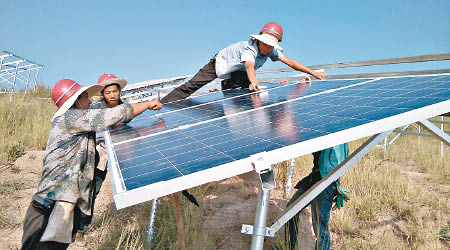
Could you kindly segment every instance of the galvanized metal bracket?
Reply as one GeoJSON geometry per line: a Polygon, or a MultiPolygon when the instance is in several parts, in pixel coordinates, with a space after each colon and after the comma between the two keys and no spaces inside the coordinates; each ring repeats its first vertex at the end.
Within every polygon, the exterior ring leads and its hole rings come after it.
{"type": "Polygon", "coordinates": [[[263,151],[265,152],[263,152],[256,154],[250,156],[251,161],[254,168],[257,173],[261,173],[264,172],[269,171],[272,169],[271,165],[267,163],[266,159],[267,157],[267,152],[263,151]]]}
{"type": "Polygon", "coordinates": [[[267,154],[266,152],[263,152],[250,156],[252,164],[254,167],[259,176],[259,183],[261,186],[262,190],[270,190],[275,188],[276,186],[273,170],[273,166],[268,163],[266,159],[267,159],[267,154]]]}
{"type": "Polygon", "coordinates": [[[266,237],[274,237],[275,235],[275,230],[272,229],[268,227],[257,228],[252,225],[249,225],[243,224],[241,228],[241,233],[244,234],[261,236],[266,237]]]}

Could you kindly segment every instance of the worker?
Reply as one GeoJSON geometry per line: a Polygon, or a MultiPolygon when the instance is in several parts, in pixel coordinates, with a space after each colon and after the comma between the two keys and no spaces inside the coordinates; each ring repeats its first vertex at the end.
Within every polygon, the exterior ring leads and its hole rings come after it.
{"type": "Polygon", "coordinates": [[[186,98],[203,86],[217,78],[225,79],[221,82],[222,90],[239,87],[251,89],[251,91],[260,90],[260,85],[259,81],[256,77],[256,70],[262,66],[269,57],[273,61],[280,61],[295,70],[301,71],[314,76],[319,79],[323,79],[326,74],[322,72],[316,72],[303,65],[297,61],[284,55],[283,50],[278,44],[283,39],[283,30],[281,26],[274,22],[270,22],[263,26],[258,36],[255,34],[250,35],[251,39],[247,41],[237,42],[219,51],[193,78],[184,84],[176,88],[167,95],[161,99],[161,103],[166,103],[186,98]]]}
{"type": "Polygon", "coordinates": [[[37,191],[33,196],[24,221],[22,244],[22,249],[66,249],[73,240],[74,233],[86,224],[85,218],[91,216],[92,210],[93,181],[95,162],[95,131],[127,121],[147,110],[158,110],[162,107],[158,100],[154,100],[135,104],[124,104],[108,109],[87,109],[90,103],[89,96],[98,95],[104,86],[97,85],[82,87],[74,81],[69,79],[63,79],[56,83],[51,92],[53,100],[58,109],[54,115],[43,161],[43,170],[37,191]]]}
{"type": "MultiPolygon", "coordinates": [[[[101,96],[95,96],[93,97],[100,100],[94,102],[89,105],[89,109],[98,109],[113,108],[119,105],[124,103],[120,97],[121,90],[126,86],[127,82],[126,80],[121,78],[117,78],[114,74],[105,73],[100,76],[97,81],[97,84],[103,87],[101,91],[101,96]]],[[[104,131],[96,131],[96,161],[94,175],[94,192],[91,210],[93,210],[95,201],[99,193],[104,180],[105,180],[107,172],[107,155],[105,142],[104,135],[104,131]]],[[[88,228],[86,227],[80,229],[81,236],[85,234],[88,228]]],[[[92,216],[89,217],[92,219],[92,216]]]]}
{"type": "MultiPolygon", "coordinates": [[[[101,92],[102,96],[102,100],[92,103],[89,108],[93,109],[98,108],[111,108],[124,103],[120,97],[121,90],[126,86],[127,82],[126,80],[121,78],[117,78],[114,74],[105,73],[98,78],[97,84],[105,87],[101,92]]],[[[106,167],[107,162],[106,158],[107,158],[103,133],[97,133],[96,137],[97,145],[96,146],[99,158],[98,165],[96,169],[95,182],[95,196],[97,196],[103,182],[105,178],[107,170],[106,167]]],[[[189,201],[198,207],[199,205],[197,201],[194,196],[190,194],[187,190],[183,190],[182,193],[189,201]]]]}
{"type": "MultiPolygon", "coordinates": [[[[344,200],[348,200],[348,190],[339,186],[340,182],[339,179],[332,183],[311,201],[311,213],[313,228],[316,238],[315,249],[325,250],[329,250],[331,245],[329,223],[330,212],[332,208],[333,201],[336,201],[337,208],[342,208],[344,200]]],[[[287,202],[287,207],[297,200],[304,193],[317,182],[326,176],[342,162],[348,157],[349,150],[347,142],[346,143],[313,153],[314,158],[313,163],[314,165],[311,173],[296,184],[295,188],[298,189],[291,199],[287,202]]],[[[297,242],[299,212],[288,221],[286,228],[286,238],[290,250],[295,249],[297,242]]]]}
{"type": "Polygon", "coordinates": [[[127,85],[127,81],[121,78],[117,78],[114,74],[102,74],[98,79],[97,84],[103,86],[104,88],[101,93],[102,100],[92,103],[89,108],[111,108],[124,103],[120,97],[121,90],[127,85]]]}

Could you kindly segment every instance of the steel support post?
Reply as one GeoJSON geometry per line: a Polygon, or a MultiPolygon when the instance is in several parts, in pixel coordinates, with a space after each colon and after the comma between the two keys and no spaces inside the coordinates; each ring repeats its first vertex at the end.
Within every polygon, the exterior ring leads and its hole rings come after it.
{"type": "Polygon", "coordinates": [[[307,205],[328,186],[342,176],[346,172],[373,148],[391,133],[394,130],[390,130],[385,132],[374,135],[356,150],[344,161],[324,178],[318,182],[309,189],[293,203],[288,207],[286,208],[285,212],[276,218],[275,221],[270,228],[275,233],[296,214],[307,205]]]}
{"type": "Polygon", "coordinates": [[[388,152],[387,151],[388,143],[388,136],[390,135],[387,135],[384,139],[384,147],[383,145],[384,153],[388,152]]]}
{"type": "Polygon", "coordinates": [[[266,227],[267,215],[269,206],[269,202],[270,190],[259,188],[258,201],[258,206],[256,212],[254,223],[252,238],[250,250],[263,250],[264,239],[266,234],[266,227]]]}
{"type": "Polygon", "coordinates": [[[39,70],[41,69],[37,69],[35,80],[34,86],[34,90],[36,90],[37,86],[37,82],[39,74],[39,70]]]}
{"type": "Polygon", "coordinates": [[[18,69],[19,62],[18,64],[17,62],[15,71],[14,75],[14,79],[10,94],[10,98],[9,101],[12,102],[12,98],[15,86],[17,73],[18,69]]]}
{"type": "MultiPolygon", "coordinates": [[[[421,142],[421,136],[419,133],[418,143],[418,147],[420,150],[421,142]]],[[[418,132],[421,133],[421,129],[422,129],[421,125],[419,123],[418,132]]]]}
{"type": "Polygon", "coordinates": [[[269,203],[270,190],[274,189],[276,186],[273,171],[274,166],[267,163],[266,152],[262,152],[257,154],[250,156],[251,160],[256,172],[259,176],[259,183],[258,204],[254,221],[254,225],[242,225],[241,233],[253,235],[252,236],[251,246],[250,249],[255,250],[262,250],[264,243],[264,238],[267,236],[272,237],[274,236],[274,232],[268,228],[266,226],[269,203]]]}
{"type": "MultiPolygon", "coordinates": [[[[444,157],[444,145],[442,139],[440,143],[441,145],[441,157],[444,157]]],[[[441,130],[444,134],[444,121],[443,123],[444,119],[444,116],[441,116],[441,121],[442,121],[441,126],[441,130]]]]}
{"type": "Polygon", "coordinates": [[[147,231],[147,241],[145,241],[149,244],[152,242],[154,233],[154,224],[156,216],[157,206],[158,201],[156,198],[152,200],[152,205],[149,222],[149,227],[147,231]]]}
{"type": "Polygon", "coordinates": [[[3,65],[3,61],[5,57],[3,55],[0,59],[0,73],[2,71],[3,65]]]}
{"type": "Polygon", "coordinates": [[[292,188],[292,183],[294,170],[295,164],[295,158],[293,158],[290,163],[290,167],[289,169],[287,182],[285,188],[286,194],[289,196],[291,192],[292,188]]]}
{"type": "Polygon", "coordinates": [[[31,71],[31,68],[28,68],[28,72],[26,82],[24,93],[24,96],[26,96],[28,88],[30,75],[31,71]]]}

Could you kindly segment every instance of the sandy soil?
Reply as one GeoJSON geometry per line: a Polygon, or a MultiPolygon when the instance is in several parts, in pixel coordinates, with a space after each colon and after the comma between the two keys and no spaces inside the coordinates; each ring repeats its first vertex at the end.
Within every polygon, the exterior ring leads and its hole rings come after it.
{"type": "MultiPolygon", "coordinates": [[[[0,228],[0,249],[19,249],[20,247],[22,234],[22,224],[31,198],[35,191],[40,177],[44,151],[28,151],[25,155],[16,160],[14,166],[20,170],[20,178],[24,179],[26,184],[24,189],[22,189],[18,195],[18,198],[9,211],[11,215],[16,217],[12,220],[16,223],[5,228],[0,228]]],[[[101,213],[106,210],[108,206],[113,200],[113,199],[109,177],[108,175],[100,193],[96,201],[95,210],[97,213],[101,213]]],[[[68,249],[75,250],[86,250],[86,242],[82,239],[78,237],[76,242],[70,245],[68,249]]],[[[12,178],[17,175],[6,169],[1,174],[2,178],[12,178]]]]}
{"type": "MultiPolygon", "coordinates": [[[[22,223],[25,216],[26,210],[30,202],[31,197],[36,190],[40,175],[43,155],[43,151],[30,151],[17,160],[14,164],[15,167],[20,169],[20,178],[26,180],[25,188],[20,191],[16,200],[10,209],[8,209],[8,216],[14,223],[5,228],[0,228],[0,246],[4,249],[19,249],[22,235],[22,223]]],[[[7,169],[2,171],[1,176],[5,179],[14,178],[18,175],[7,169]]]]}
{"type": "MultiPolygon", "coordinates": [[[[254,186],[246,181],[238,177],[234,177],[215,184],[209,191],[210,194],[206,196],[204,203],[207,208],[206,227],[212,232],[217,232],[224,238],[223,245],[219,245],[218,249],[245,249],[249,248],[251,241],[251,236],[240,233],[242,224],[253,225],[258,199],[258,189],[254,186]]],[[[313,235],[312,226],[310,220],[310,213],[309,209],[305,209],[300,216],[300,236],[303,240],[301,249],[304,250],[314,249],[315,239],[313,235]]],[[[279,189],[271,190],[270,197],[270,205],[268,217],[268,224],[278,215],[283,211],[286,206],[287,200],[283,198],[283,192],[279,189]]],[[[268,243],[270,240],[266,240],[265,249],[269,247],[268,243]]]]}

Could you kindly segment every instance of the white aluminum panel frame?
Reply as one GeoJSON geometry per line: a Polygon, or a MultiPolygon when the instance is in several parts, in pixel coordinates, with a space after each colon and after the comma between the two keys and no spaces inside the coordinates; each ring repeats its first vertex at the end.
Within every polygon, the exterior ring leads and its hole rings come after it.
{"type": "MultiPolygon", "coordinates": [[[[438,103],[382,119],[319,137],[267,152],[266,159],[267,163],[272,165],[290,159],[308,154],[337,145],[380,133],[413,123],[431,118],[450,111],[450,100],[446,100],[438,103]]],[[[247,158],[221,165],[180,177],[165,181],[155,183],[128,191],[124,190],[114,189],[114,197],[117,209],[121,209],[183,190],[211,182],[225,179],[255,170],[249,156],[247,158]]],[[[123,184],[123,179],[120,175],[120,170],[111,173],[112,180],[118,178],[123,184]]],[[[110,152],[113,153],[116,164],[117,162],[114,150],[111,148],[110,152]]],[[[120,142],[115,144],[121,144],[120,142]]]]}
{"type": "Polygon", "coordinates": [[[106,130],[105,132],[104,130],[104,135],[107,153],[108,159],[108,172],[110,173],[111,187],[112,185],[113,194],[126,192],[126,190],[121,173],[117,159],[117,157],[112,145],[111,140],[111,138],[108,130],[106,130]]]}

